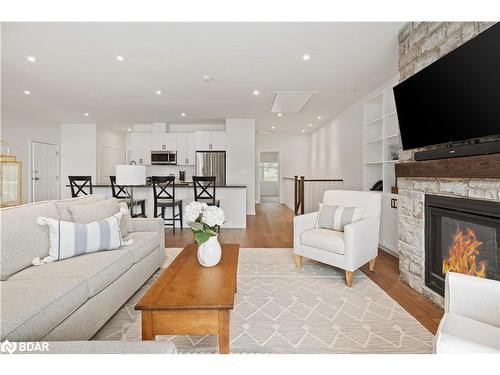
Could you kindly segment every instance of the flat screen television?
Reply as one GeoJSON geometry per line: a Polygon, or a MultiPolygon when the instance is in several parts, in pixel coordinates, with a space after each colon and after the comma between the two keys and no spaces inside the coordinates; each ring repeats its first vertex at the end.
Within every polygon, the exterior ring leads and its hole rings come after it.
{"type": "Polygon", "coordinates": [[[404,81],[394,87],[395,100],[403,148],[404,150],[433,145],[451,143],[500,135],[500,23],[497,23],[477,36],[404,81]]]}

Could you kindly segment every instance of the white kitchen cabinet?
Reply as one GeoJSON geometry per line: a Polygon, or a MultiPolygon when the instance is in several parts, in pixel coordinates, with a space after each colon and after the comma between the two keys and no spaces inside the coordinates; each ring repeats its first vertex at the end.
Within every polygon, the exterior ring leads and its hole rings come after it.
{"type": "Polygon", "coordinates": [[[152,138],[151,142],[151,146],[153,151],[176,151],[177,147],[177,141],[176,134],[170,133],[163,133],[165,134],[157,133],[150,134],[152,138]]]}
{"type": "Polygon", "coordinates": [[[196,151],[226,151],[226,136],[225,131],[196,131],[195,134],[195,145],[196,151]]]}
{"type": "Polygon", "coordinates": [[[192,133],[176,133],[177,149],[177,165],[195,165],[195,135],[192,133]]]}
{"type": "Polygon", "coordinates": [[[397,195],[389,194],[383,194],[382,201],[380,236],[380,245],[384,248],[395,254],[398,254],[398,222],[397,195]]]}
{"type": "Polygon", "coordinates": [[[150,165],[151,162],[152,137],[151,133],[133,133],[130,135],[131,147],[131,161],[135,161],[139,165],[150,165]]]}

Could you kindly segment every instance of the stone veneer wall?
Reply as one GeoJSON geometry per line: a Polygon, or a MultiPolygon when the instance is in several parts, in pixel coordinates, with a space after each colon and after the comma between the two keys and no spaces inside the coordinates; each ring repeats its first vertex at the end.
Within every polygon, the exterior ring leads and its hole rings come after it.
{"type": "MultiPolygon", "coordinates": [[[[400,277],[415,290],[424,295],[438,305],[443,306],[443,297],[425,286],[425,249],[424,202],[425,194],[441,195],[482,199],[500,201],[500,180],[468,179],[398,178],[399,196],[399,254],[400,277]]],[[[494,24],[496,22],[412,22],[407,24],[399,31],[399,67],[401,80],[406,79],[432,63],[494,24]]],[[[412,161],[415,150],[400,152],[400,161],[412,161]]]]}

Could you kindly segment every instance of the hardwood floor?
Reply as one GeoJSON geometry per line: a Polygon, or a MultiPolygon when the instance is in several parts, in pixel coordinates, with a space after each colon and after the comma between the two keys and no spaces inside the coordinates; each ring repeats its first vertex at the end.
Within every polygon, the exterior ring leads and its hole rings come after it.
{"type": "MultiPolygon", "coordinates": [[[[220,237],[220,243],[239,243],[241,248],[293,248],[293,221],[294,213],[286,206],[281,204],[269,203],[269,204],[256,204],[256,215],[251,215],[247,216],[247,229],[233,229],[221,228],[220,237]]],[[[193,236],[189,228],[182,230],[176,229],[176,233],[174,236],[170,228],[166,230],[166,247],[183,247],[187,244],[193,242],[193,236]]]]}
{"type": "MultiPolygon", "coordinates": [[[[233,243],[239,243],[241,248],[293,248],[293,212],[283,204],[256,204],[256,216],[247,216],[247,229],[221,229],[220,242],[233,243]]],[[[443,310],[415,291],[399,279],[399,272],[398,259],[380,249],[373,272],[369,271],[369,264],[364,265],[360,270],[363,272],[431,332],[435,334],[440,320],[443,314],[443,310]]],[[[177,230],[174,236],[171,229],[166,229],[166,247],[183,247],[187,244],[193,242],[193,237],[190,229],[177,230]]]]}

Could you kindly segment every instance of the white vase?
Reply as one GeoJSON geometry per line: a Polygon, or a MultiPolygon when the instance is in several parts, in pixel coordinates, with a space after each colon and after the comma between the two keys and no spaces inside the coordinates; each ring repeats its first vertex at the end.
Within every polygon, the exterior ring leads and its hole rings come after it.
{"type": "Polygon", "coordinates": [[[210,267],[214,266],[218,264],[221,258],[222,252],[220,244],[218,240],[218,235],[214,236],[211,236],[208,240],[198,247],[197,254],[198,260],[201,265],[205,267],[210,267]]]}

